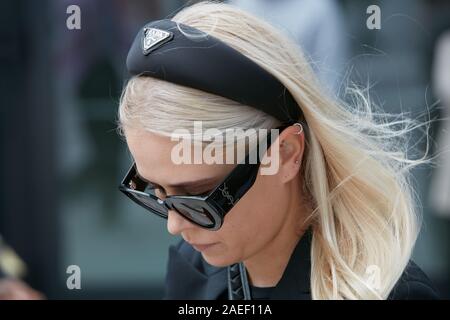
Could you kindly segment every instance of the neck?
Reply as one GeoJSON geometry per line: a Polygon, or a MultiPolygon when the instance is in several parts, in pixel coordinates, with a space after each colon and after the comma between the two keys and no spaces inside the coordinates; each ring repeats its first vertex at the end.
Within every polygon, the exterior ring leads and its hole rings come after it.
{"type": "Polygon", "coordinates": [[[298,204],[296,205],[291,205],[289,210],[293,210],[289,214],[282,228],[276,237],[262,250],[244,261],[247,271],[250,284],[257,287],[275,287],[280,280],[295,248],[306,230],[303,226],[307,210],[302,206],[298,204]]]}

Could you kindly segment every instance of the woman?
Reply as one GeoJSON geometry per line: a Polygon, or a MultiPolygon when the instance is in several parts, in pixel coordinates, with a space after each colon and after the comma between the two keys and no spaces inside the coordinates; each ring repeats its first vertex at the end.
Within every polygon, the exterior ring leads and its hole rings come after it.
{"type": "Polygon", "coordinates": [[[399,139],[409,130],[410,121],[399,131],[393,128],[394,123],[378,122],[365,99],[356,106],[346,106],[324,95],[305,59],[297,47],[267,23],[226,4],[200,3],[183,9],[174,18],[151,22],[140,30],[128,54],[127,67],[132,76],[124,90],[119,108],[119,128],[135,161],[119,188],[134,201],[154,213],[166,218],[168,231],[183,238],[176,246],[171,247],[166,280],[166,299],[398,299],[435,298],[436,294],[426,276],[410,259],[419,228],[406,172],[411,167],[426,160],[408,160],[399,139]],[[200,154],[216,159],[230,154],[233,162],[187,161],[200,146],[200,154]],[[237,128],[255,130],[237,134],[237,139],[216,139],[237,128]],[[239,156],[239,141],[245,141],[246,158],[239,156]],[[198,122],[211,134],[198,134],[195,129],[198,122]],[[209,141],[216,146],[222,142],[221,148],[212,148],[209,141]],[[258,154],[257,161],[249,161],[254,154],[258,154]]]}

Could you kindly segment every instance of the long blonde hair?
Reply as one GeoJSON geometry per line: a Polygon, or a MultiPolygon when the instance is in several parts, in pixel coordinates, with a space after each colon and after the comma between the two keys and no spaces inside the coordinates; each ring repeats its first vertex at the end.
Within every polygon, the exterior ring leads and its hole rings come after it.
{"type": "MultiPolygon", "coordinates": [[[[419,231],[419,220],[414,207],[414,197],[408,179],[409,169],[426,161],[425,156],[417,160],[408,160],[406,134],[418,126],[414,121],[405,119],[388,120],[387,116],[374,110],[370,102],[360,90],[352,90],[354,99],[351,106],[325,94],[298,46],[269,24],[241,10],[226,4],[210,2],[202,2],[183,9],[174,16],[172,20],[195,27],[220,39],[254,61],[279,79],[291,93],[303,111],[309,129],[302,170],[303,189],[307,190],[314,204],[314,209],[310,219],[314,231],[311,252],[311,291],[313,299],[386,299],[408,263],[419,231]],[[373,278],[371,272],[376,272],[375,283],[373,278]]],[[[146,130],[168,135],[176,129],[183,128],[191,130],[193,121],[202,120],[205,128],[272,128],[279,124],[277,120],[265,113],[222,97],[148,77],[133,77],[128,83],[122,94],[118,115],[119,128],[122,135],[128,126],[140,126],[146,130]]]]}

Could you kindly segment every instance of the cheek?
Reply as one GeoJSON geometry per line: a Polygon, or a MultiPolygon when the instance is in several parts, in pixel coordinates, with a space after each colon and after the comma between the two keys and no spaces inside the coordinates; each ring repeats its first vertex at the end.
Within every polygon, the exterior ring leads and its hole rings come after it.
{"type": "Polygon", "coordinates": [[[203,255],[207,262],[214,265],[227,265],[244,260],[265,247],[278,233],[284,221],[283,212],[286,212],[285,207],[285,202],[282,193],[278,191],[271,190],[270,184],[262,183],[255,183],[254,187],[249,191],[227,215],[222,228],[217,231],[217,235],[221,242],[220,248],[220,252],[209,252],[203,255]]]}
{"type": "Polygon", "coordinates": [[[260,176],[252,191],[245,200],[246,205],[248,208],[248,217],[251,221],[247,222],[252,230],[255,241],[255,249],[260,250],[278,235],[285,221],[288,210],[288,192],[281,186],[277,185],[277,179],[273,176],[260,176]]]}
{"type": "Polygon", "coordinates": [[[272,188],[270,184],[261,183],[255,186],[254,192],[248,194],[248,197],[243,199],[243,209],[240,215],[242,222],[245,226],[243,231],[249,235],[254,249],[260,249],[263,247],[277,235],[284,221],[284,213],[287,212],[286,208],[287,208],[283,193],[278,189],[272,188]]]}

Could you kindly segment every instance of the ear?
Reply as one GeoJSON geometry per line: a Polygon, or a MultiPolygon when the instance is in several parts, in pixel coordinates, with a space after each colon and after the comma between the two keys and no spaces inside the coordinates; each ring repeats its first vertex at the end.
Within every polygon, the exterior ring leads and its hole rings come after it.
{"type": "Polygon", "coordinates": [[[304,131],[301,125],[292,125],[281,132],[278,138],[279,142],[279,160],[280,158],[278,177],[281,183],[288,183],[296,177],[300,170],[303,159],[305,140],[304,131]]]}

